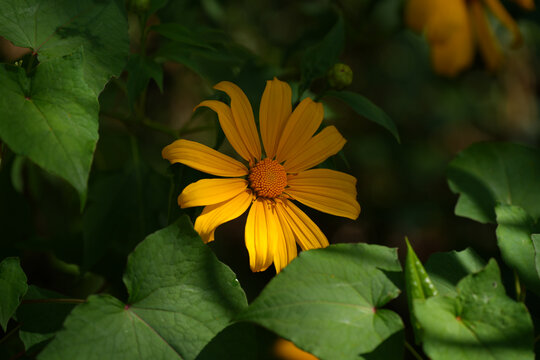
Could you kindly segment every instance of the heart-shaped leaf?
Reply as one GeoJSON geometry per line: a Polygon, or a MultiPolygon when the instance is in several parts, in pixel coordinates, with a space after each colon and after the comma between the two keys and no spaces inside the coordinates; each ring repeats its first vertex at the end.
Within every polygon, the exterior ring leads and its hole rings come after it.
{"type": "Polygon", "coordinates": [[[400,290],[386,277],[383,271],[397,272],[401,270],[397,257],[396,250],[381,246],[362,244],[338,244],[322,249],[305,251],[270,282],[260,295],[237,319],[257,323],[294,342],[297,346],[322,359],[357,359],[359,355],[370,353],[381,343],[403,327],[400,317],[394,312],[380,308],[400,294],[400,290]]]}
{"type": "Polygon", "coordinates": [[[491,260],[485,268],[478,273],[467,275],[457,286],[457,296],[435,296],[425,300],[415,300],[415,314],[423,330],[424,351],[432,360],[461,359],[466,360],[487,359],[509,360],[516,359],[534,359],[533,346],[533,325],[529,314],[524,304],[516,302],[505,295],[504,287],[501,281],[499,269],[495,261],[491,260]]]}
{"type": "Polygon", "coordinates": [[[130,256],[124,278],[129,294],[127,305],[109,295],[90,296],[87,303],[77,306],[67,318],[64,330],[60,331],[42,353],[39,359],[194,359],[211,339],[227,326],[233,316],[247,305],[246,298],[233,272],[218,260],[193,229],[187,217],[183,217],[176,223],[147,237],[130,256]]]}

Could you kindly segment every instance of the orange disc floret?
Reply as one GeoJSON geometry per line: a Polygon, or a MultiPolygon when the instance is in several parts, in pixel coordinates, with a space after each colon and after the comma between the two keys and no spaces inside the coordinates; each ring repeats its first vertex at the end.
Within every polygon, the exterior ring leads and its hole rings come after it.
{"type": "Polygon", "coordinates": [[[284,167],[275,160],[267,158],[254,165],[250,170],[248,178],[250,187],[258,197],[269,198],[274,198],[282,194],[287,184],[287,175],[284,167]]]}

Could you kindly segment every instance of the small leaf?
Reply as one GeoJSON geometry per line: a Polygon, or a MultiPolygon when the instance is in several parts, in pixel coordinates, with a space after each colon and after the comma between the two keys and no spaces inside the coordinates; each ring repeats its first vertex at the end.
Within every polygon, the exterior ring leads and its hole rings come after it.
{"type": "Polygon", "coordinates": [[[405,238],[407,249],[407,254],[405,262],[405,279],[407,296],[409,309],[414,332],[417,343],[420,343],[421,335],[421,329],[419,324],[414,315],[414,300],[422,299],[424,300],[430,297],[437,295],[437,290],[433,284],[422,264],[415,253],[407,238],[405,238]]]}
{"type": "Polygon", "coordinates": [[[540,296],[540,278],[536,264],[536,251],[531,236],[534,229],[534,221],[523,209],[517,206],[501,205],[495,208],[498,226],[496,232],[499,247],[503,259],[507,265],[516,270],[521,280],[530,289],[540,296]]]}
{"type": "Polygon", "coordinates": [[[334,97],[342,101],[358,114],[373,122],[374,122],[388,130],[394,137],[400,144],[400,137],[396,125],[388,115],[384,111],[369,100],[360,94],[348,91],[328,91],[325,95],[334,97]]]}
{"type": "Polygon", "coordinates": [[[398,295],[400,291],[385,275],[382,271],[400,271],[396,250],[380,246],[363,244],[337,244],[326,248],[303,252],[269,283],[259,296],[237,319],[254,322],[261,325],[296,344],[300,348],[322,359],[330,359],[335,360],[357,358],[358,355],[372,352],[386,339],[404,327],[397,313],[380,308],[398,295]]]}
{"type": "Polygon", "coordinates": [[[10,257],[3,260],[0,264],[0,325],[5,332],[7,328],[8,321],[14,314],[22,298],[28,289],[26,276],[20,266],[19,258],[10,257]]]}
{"type": "Polygon", "coordinates": [[[88,177],[96,144],[98,139],[98,111],[99,105],[96,96],[86,84],[83,78],[82,64],[83,58],[80,50],[74,54],[39,64],[33,77],[27,78],[22,68],[11,66],[0,66],[0,118],[0,137],[14,152],[28,157],[44,169],[65,179],[79,192],[82,205],[85,201],[88,177]]]}
{"type": "Polygon", "coordinates": [[[73,303],[51,302],[31,302],[31,300],[65,299],[66,297],[53,291],[42,289],[35,286],[31,285],[23,299],[29,302],[21,304],[17,311],[17,320],[22,323],[19,335],[25,347],[27,353],[32,352],[32,348],[37,349],[53,338],[56,332],[61,329],[65,319],[75,306],[73,303]]]}
{"type": "Polygon", "coordinates": [[[90,87],[96,96],[100,93],[111,76],[119,75],[123,68],[129,51],[129,41],[127,29],[127,18],[121,2],[112,0],[48,0],[44,2],[40,0],[6,0],[0,2],[0,34],[18,46],[30,48],[38,55],[40,62],[45,62],[74,53],[82,46],[85,60],[81,65],[84,70],[84,80],[90,87]]]}
{"type": "Polygon", "coordinates": [[[407,250],[408,248],[405,265],[405,278],[407,289],[409,299],[426,299],[432,296],[437,295],[438,291],[432,282],[422,264],[418,258],[408,240],[406,238],[407,250]]]}
{"type": "Polygon", "coordinates": [[[148,85],[152,78],[156,83],[161,92],[163,92],[163,69],[161,65],[150,59],[141,56],[137,54],[132,54],[129,59],[126,70],[129,74],[127,84],[128,103],[132,107],[139,96],[148,85]]]}
{"type": "Polygon", "coordinates": [[[432,360],[460,359],[467,360],[486,359],[511,360],[516,359],[534,359],[533,346],[533,325],[525,304],[516,302],[505,295],[504,287],[501,281],[499,269],[495,261],[491,260],[485,268],[478,273],[468,275],[457,285],[457,296],[435,296],[428,299],[415,301],[415,312],[423,330],[424,351],[432,360]]]}
{"type": "Polygon", "coordinates": [[[312,81],[325,75],[328,70],[336,63],[343,50],[345,42],[345,25],[342,17],[338,16],[337,21],[327,34],[319,42],[305,50],[302,58],[301,71],[300,94],[311,86],[312,81]]]}
{"type": "Polygon", "coordinates": [[[108,295],[90,296],[87,303],[77,306],[65,321],[64,327],[41,353],[40,359],[165,359],[195,359],[201,350],[221,331],[229,324],[232,317],[247,305],[245,295],[231,270],[219,261],[193,229],[187,217],[182,217],[178,222],[147,237],[129,257],[124,279],[129,295],[128,305],[108,295]]]}
{"type": "Polygon", "coordinates": [[[462,251],[454,251],[443,253],[436,253],[430,256],[425,265],[425,268],[430,278],[441,295],[456,295],[456,285],[467,275],[481,271],[486,265],[485,261],[478,256],[472,249],[468,248],[462,251]]]}
{"type": "Polygon", "coordinates": [[[460,194],[455,210],[456,215],[463,216],[484,223],[495,223],[496,219],[494,208],[498,203],[521,206],[534,219],[540,218],[540,191],[538,191],[538,180],[540,176],[540,151],[520,145],[509,143],[486,142],[474,144],[459,154],[450,164],[448,168],[448,181],[451,191],[460,194]]]}

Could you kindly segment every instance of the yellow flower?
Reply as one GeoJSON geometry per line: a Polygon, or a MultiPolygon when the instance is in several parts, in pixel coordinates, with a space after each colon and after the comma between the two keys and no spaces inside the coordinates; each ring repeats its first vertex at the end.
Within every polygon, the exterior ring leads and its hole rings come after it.
{"type": "Polygon", "coordinates": [[[280,337],[276,342],[274,346],[274,351],[275,355],[277,355],[279,359],[286,360],[318,360],[318,358],[313,355],[302,350],[297,347],[290,341],[286,340],[280,337]]]}
{"type": "MultiPolygon", "coordinates": [[[[475,44],[477,44],[488,69],[494,71],[501,67],[503,61],[503,57],[500,45],[489,25],[486,9],[498,19],[513,35],[513,45],[518,46],[521,41],[521,36],[518,26],[503,6],[499,0],[409,0],[406,9],[405,16],[407,25],[417,31],[424,31],[430,45],[431,57],[434,69],[437,73],[448,76],[453,76],[470,66],[473,60],[475,44]]],[[[513,0],[525,9],[533,10],[534,6],[533,0],[513,0]]]]}
{"type": "Polygon", "coordinates": [[[222,178],[200,180],[187,186],[178,198],[179,207],[205,206],[200,216],[195,220],[194,228],[206,243],[214,240],[214,232],[218,226],[236,218],[250,208],[245,228],[245,243],[248,250],[252,271],[264,271],[274,262],[277,273],[297,256],[297,242],[303,250],[326,247],[329,241],[315,223],[290,200],[295,200],[320,211],[353,219],[358,217],[360,210],[356,197],[356,179],[348,174],[328,169],[311,169],[342,149],[346,141],[334,126],[328,126],[314,136],[323,119],[323,105],[306,98],[292,112],[291,99],[291,90],[288,84],[275,79],[268,81],[261,100],[259,115],[260,131],[265,157],[262,149],[251,105],[242,90],[233,83],[224,81],[213,87],[228,94],[230,98],[230,106],[215,100],[202,101],[197,107],[208,107],[217,113],[221,127],[232,147],[246,161],[247,165],[202,144],[182,139],[174,142],[163,149],[162,156],[172,163],[181,163],[196,169],[222,178]]]}

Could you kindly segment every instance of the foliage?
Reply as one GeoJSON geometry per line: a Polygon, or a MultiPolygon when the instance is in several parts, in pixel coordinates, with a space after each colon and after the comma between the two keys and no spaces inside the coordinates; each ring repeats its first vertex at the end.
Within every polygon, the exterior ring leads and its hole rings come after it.
{"type": "MultiPolygon", "coordinates": [[[[538,13],[530,13],[521,24],[527,52],[509,54],[507,69],[493,75],[467,61],[472,68],[457,78],[441,80],[428,68],[428,54],[438,43],[404,29],[403,8],[401,0],[292,3],[285,6],[248,2],[140,0],[0,0],[0,359],[275,359],[273,347],[279,336],[321,359],[397,359],[411,356],[417,359],[533,359],[540,350],[540,154],[535,76],[540,48],[540,30],[538,13]],[[215,231],[216,241],[205,245],[193,226],[202,208],[181,209],[177,197],[185,186],[210,176],[180,164],[169,165],[161,157],[161,149],[177,139],[195,140],[230,155],[232,148],[212,111],[192,111],[203,100],[231,101],[224,93],[210,89],[220,81],[232,81],[244,91],[253,109],[258,109],[266,81],[276,77],[291,84],[293,107],[307,97],[323,103],[325,116],[320,129],[334,124],[348,142],[340,153],[322,162],[321,167],[346,172],[349,186],[356,184],[362,211],[358,220],[328,218],[315,211],[305,210],[330,240],[330,247],[302,252],[280,272],[250,273],[241,225],[232,220],[215,231]],[[347,71],[346,81],[335,82],[336,64],[347,71]]],[[[515,37],[521,34],[511,18],[521,18],[520,7],[509,7],[512,17],[498,7],[497,16],[515,37]]],[[[319,228],[298,222],[294,229],[308,237],[319,228]]]]}

